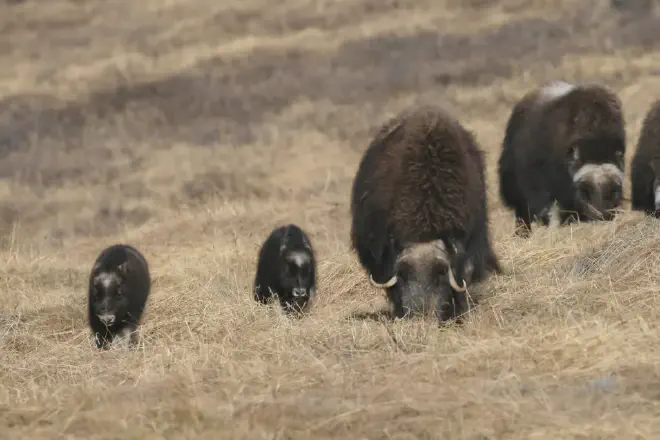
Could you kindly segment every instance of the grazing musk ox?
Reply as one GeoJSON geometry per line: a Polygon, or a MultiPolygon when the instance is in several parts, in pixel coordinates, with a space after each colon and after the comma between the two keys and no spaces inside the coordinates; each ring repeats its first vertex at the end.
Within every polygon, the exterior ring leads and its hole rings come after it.
{"type": "Polygon", "coordinates": [[[314,251],[308,236],[301,228],[294,224],[288,224],[274,229],[263,244],[259,252],[257,267],[254,284],[254,299],[265,304],[276,294],[279,300],[280,305],[285,312],[306,312],[316,292],[316,263],[314,251]]]}
{"type": "Polygon", "coordinates": [[[110,342],[117,336],[130,336],[130,344],[135,346],[139,340],[137,329],[150,291],[151,281],[147,261],[139,251],[130,245],[120,244],[115,244],[103,250],[96,259],[89,278],[88,304],[89,310],[89,324],[96,340],[96,344],[99,349],[105,349],[110,342]]]}
{"type": "Polygon", "coordinates": [[[638,144],[631,165],[631,180],[632,210],[642,211],[649,215],[653,215],[660,219],[660,99],[652,105],[643,122],[638,144]]]}
{"type": "Polygon", "coordinates": [[[621,102],[615,93],[600,85],[574,85],[558,81],[527,93],[514,107],[507,124],[498,166],[500,196],[505,205],[516,212],[516,235],[528,237],[533,219],[545,224],[555,226],[572,221],[612,220],[621,203],[624,177],[625,127],[621,102]]]}
{"type": "Polygon", "coordinates": [[[441,321],[455,318],[467,310],[466,288],[469,283],[482,281],[490,271],[501,272],[498,259],[492,249],[490,240],[485,189],[484,160],[473,135],[444,110],[433,106],[422,106],[402,113],[386,122],[372,140],[362,158],[353,182],[351,208],[352,217],[351,242],[360,263],[366,270],[373,285],[386,290],[396,318],[432,311],[441,321]]]}

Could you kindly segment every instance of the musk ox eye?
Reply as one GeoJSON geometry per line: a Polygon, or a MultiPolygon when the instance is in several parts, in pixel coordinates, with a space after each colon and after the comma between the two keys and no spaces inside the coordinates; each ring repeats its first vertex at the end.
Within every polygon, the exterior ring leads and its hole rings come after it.
{"type": "Polygon", "coordinates": [[[580,198],[587,201],[590,199],[590,188],[589,188],[586,186],[581,186],[578,191],[579,193],[580,198]]]}
{"type": "Polygon", "coordinates": [[[401,279],[402,281],[406,282],[410,279],[413,272],[413,267],[410,265],[406,263],[399,265],[396,272],[397,277],[401,279]]]}
{"type": "Polygon", "coordinates": [[[616,188],[614,188],[610,190],[608,194],[608,198],[611,202],[620,198],[621,193],[620,189],[616,188]]]}
{"type": "Polygon", "coordinates": [[[433,270],[433,274],[436,279],[446,276],[448,270],[447,266],[443,265],[436,265],[433,270]]]}

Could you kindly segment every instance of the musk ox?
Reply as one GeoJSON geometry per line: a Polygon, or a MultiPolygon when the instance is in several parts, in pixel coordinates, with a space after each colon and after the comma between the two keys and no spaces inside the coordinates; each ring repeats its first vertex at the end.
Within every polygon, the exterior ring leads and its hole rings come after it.
{"type": "Polygon", "coordinates": [[[308,309],[315,294],[316,288],[316,263],[314,251],[309,237],[301,228],[294,224],[288,224],[274,229],[264,242],[259,252],[254,285],[254,299],[265,304],[276,294],[283,311],[288,312],[302,313],[308,309]]]}
{"type": "Polygon", "coordinates": [[[559,81],[527,93],[514,107],[507,124],[498,166],[500,196],[505,206],[515,211],[517,235],[527,237],[531,231],[531,220],[539,221],[544,225],[556,226],[574,221],[612,220],[621,203],[624,177],[625,127],[621,102],[615,93],[600,85],[575,85],[559,81]]]}
{"type": "Polygon", "coordinates": [[[137,330],[150,291],[151,283],[149,268],[146,260],[140,252],[132,246],[124,244],[115,244],[103,250],[96,259],[89,278],[89,295],[88,299],[89,313],[89,324],[96,340],[96,344],[99,349],[106,349],[108,343],[112,342],[116,336],[129,337],[129,343],[134,347],[139,341],[137,330]]]}
{"type": "Polygon", "coordinates": [[[352,217],[351,234],[352,247],[374,286],[385,289],[395,317],[400,318],[421,313],[432,313],[442,321],[457,318],[467,310],[466,288],[470,283],[482,281],[491,271],[500,272],[500,265],[491,245],[488,222],[483,155],[473,135],[443,109],[433,106],[421,106],[404,112],[386,122],[376,134],[363,155],[353,182],[351,208],[352,217]]]}
{"type": "Polygon", "coordinates": [[[642,211],[649,215],[653,215],[660,219],[660,100],[657,100],[651,107],[644,120],[636,150],[631,163],[631,180],[632,210],[642,211]]]}

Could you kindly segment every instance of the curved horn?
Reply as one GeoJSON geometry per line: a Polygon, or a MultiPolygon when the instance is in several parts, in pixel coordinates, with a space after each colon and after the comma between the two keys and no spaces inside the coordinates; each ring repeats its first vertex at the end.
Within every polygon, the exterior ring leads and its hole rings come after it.
{"type": "Polygon", "coordinates": [[[467,286],[465,280],[461,280],[463,281],[463,286],[459,287],[454,276],[453,270],[452,269],[450,265],[448,268],[448,272],[449,282],[451,286],[455,291],[460,292],[464,292],[467,290],[467,286]]]}
{"type": "Polygon", "coordinates": [[[395,285],[397,281],[397,279],[396,275],[395,275],[386,282],[382,284],[378,283],[374,281],[372,275],[370,275],[369,278],[372,285],[378,288],[387,288],[391,287],[395,285]]]}

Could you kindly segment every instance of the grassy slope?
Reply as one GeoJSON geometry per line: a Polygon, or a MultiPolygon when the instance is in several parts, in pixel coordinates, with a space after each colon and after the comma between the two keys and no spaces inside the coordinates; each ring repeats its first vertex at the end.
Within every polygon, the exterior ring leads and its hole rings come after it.
{"type": "Polygon", "coordinates": [[[657,289],[660,285],[660,223],[630,212],[615,223],[538,231],[528,242],[512,237],[513,216],[501,207],[494,170],[503,129],[512,104],[533,86],[555,79],[604,82],[618,91],[624,102],[632,155],[643,115],[660,92],[660,19],[650,15],[630,19],[613,12],[598,0],[421,0],[283,0],[278,7],[260,0],[33,1],[16,6],[0,5],[0,430],[3,438],[197,438],[202,439],[447,438],[649,438],[660,431],[660,356],[657,289]],[[450,109],[476,134],[488,157],[489,199],[495,247],[508,273],[472,290],[484,300],[465,328],[438,330],[431,321],[393,323],[351,319],[352,312],[375,310],[385,305],[382,293],[373,289],[348,248],[350,184],[361,154],[376,127],[394,113],[415,102],[439,103],[450,109]],[[101,354],[91,347],[85,315],[85,284],[93,260],[102,248],[120,240],[139,246],[151,263],[154,286],[143,328],[144,348],[132,354],[120,348],[101,354]],[[320,291],[311,316],[292,323],[271,309],[256,306],[249,295],[258,247],[273,226],[293,220],[310,232],[320,258],[320,291]]]}

